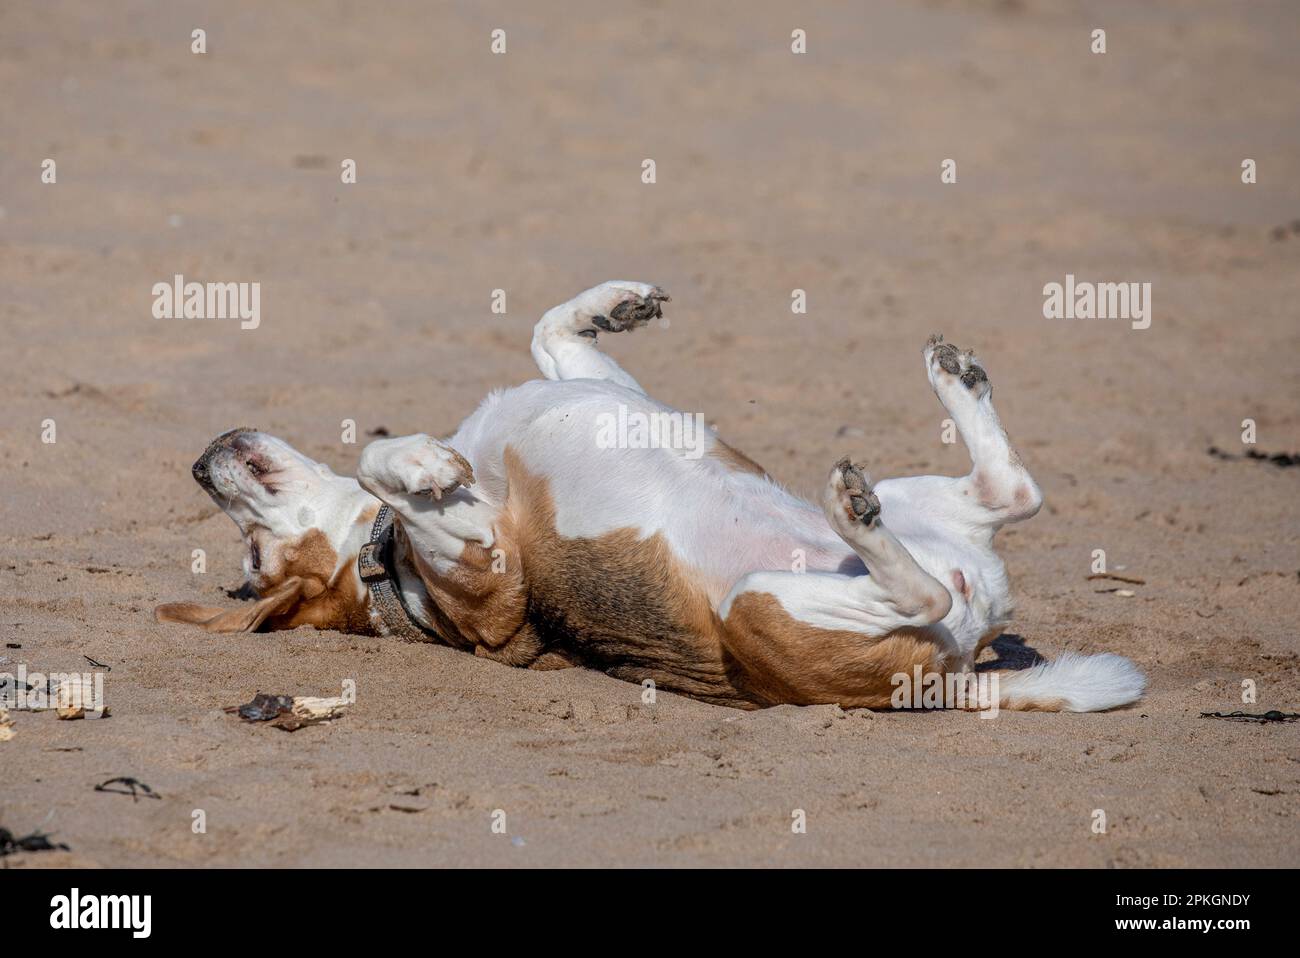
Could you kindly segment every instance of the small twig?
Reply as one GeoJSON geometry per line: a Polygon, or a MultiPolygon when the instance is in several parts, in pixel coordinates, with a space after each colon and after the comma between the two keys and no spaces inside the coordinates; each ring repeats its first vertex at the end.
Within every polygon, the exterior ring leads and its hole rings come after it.
{"type": "Polygon", "coordinates": [[[1101,579],[1117,581],[1137,585],[1145,585],[1146,581],[1140,578],[1127,576],[1111,573],[1097,573],[1087,576],[1088,581],[1101,579]]]}

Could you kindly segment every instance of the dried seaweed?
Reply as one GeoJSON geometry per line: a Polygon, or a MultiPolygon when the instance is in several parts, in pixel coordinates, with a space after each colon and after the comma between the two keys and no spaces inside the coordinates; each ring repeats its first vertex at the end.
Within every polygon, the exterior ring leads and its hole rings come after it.
{"type": "Polygon", "coordinates": [[[1286,713],[1276,710],[1271,710],[1264,713],[1250,713],[1239,711],[1229,713],[1211,712],[1202,712],[1201,717],[1224,719],[1234,721],[1252,722],[1258,724],[1264,724],[1272,722],[1289,722],[1300,719],[1300,713],[1286,713]]]}
{"type": "Polygon", "coordinates": [[[69,851],[67,844],[52,842],[47,834],[37,831],[23,837],[16,837],[7,829],[0,827],[0,858],[22,851],[53,851],[58,850],[69,851]]]}
{"type": "Polygon", "coordinates": [[[1300,453],[1278,453],[1270,454],[1251,449],[1246,451],[1243,455],[1232,454],[1211,446],[1207,451],[1209,455],[1224,461],[1251,460],[1271,463],[1281,468],[1300,465],[1300,453]]]}
{"type": "Polygon", "coordinates": [[[116,794],[129,794],[136,802],[140,796],[155,799],[161,799],[161,796],[154,792],[150,786],[132,777],[116,777],[94,786],[94,791],[116,794]],[[121,785],[121,788],[108,788],[112,785],[121,785]]]}

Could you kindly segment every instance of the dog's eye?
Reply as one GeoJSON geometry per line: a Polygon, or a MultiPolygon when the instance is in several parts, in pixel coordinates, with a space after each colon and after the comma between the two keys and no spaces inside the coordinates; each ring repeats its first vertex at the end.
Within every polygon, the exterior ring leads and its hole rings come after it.
{"type": "Polygon", "coordinates": [[[260,549],[256,541],[250,542],[250,564],[252,569],[256,570],[260,569],[260,549]]]}
{"type": "Polygon", "coordinates": [[[260,461],[254,459],[248,461],[247,466],[248,470],[256,479],[266,474],[267,470],[260,461]]]}

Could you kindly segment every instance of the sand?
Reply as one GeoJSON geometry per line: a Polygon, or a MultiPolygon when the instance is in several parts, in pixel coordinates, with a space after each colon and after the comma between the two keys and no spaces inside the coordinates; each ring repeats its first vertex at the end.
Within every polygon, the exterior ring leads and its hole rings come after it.
{"type": "Polygon", "coordinates": [[[13,854],[4,867],[285,865],[1290,866],[1300,865],[1300,724],[1245,725],[1199,717],[1204,710],[1300,710],[1300,469],[1209,457],[1207,448],[1300,451],[1297,302],[1300,298],[1300,13],[1293,4],[976,2],[427,4],[251,3],[9,2],[0,7],[0,310],[5,336],[0,355],[0,670],[82,671],[103,662],[110,719],[59,722],[52,713],[12,712],[14,739],[0,743],[0,827],[51,832],[71,850],[13,854]],[[610,277],[660,283],[673,294],[667,324],[609,340],[608,348],[655,396],[707,419],[793,490],[810,495],[840,454],[869,460],[876,476],[965,471],[965,450],[940,442],[942,419],[918,356],[932,330],[982,353],[1004,422],[1047,497],[1042,514],[1000,536],[1019,609],[1001,656],[1112,651],[1132,657],[1151,678],[1140,706],[1103,715],[844,712],[831,705],[744,713],[662,694],[648,707],[636,687],[590,671],[518,671],[446,649],[314,630],[219,637],[151,620],[155,603],[190,599],[224,605],[240,580],[237,531],[190,478],[188,465],[220,430],[253,424],[348,472],[371,431],[449,433],[489,389],[531,379],[530,328],[545,308],[610,277]],[[180,273],[190,280],[261,283],[261,324],[153,318],[151,287],[180,273]],[[1152,322],[1044,319],[1042,287],[1069,274],[1081,280],[1152,283],[1152,322]],[[340,720],[290,733],[222,713],[257,692],[332,696],[351,678],[358,700],[340,720]],[[93,791],[116,775],[147,782],[157,800],[93,791]],[[1088,580],[1095,549],[1138,586],[1088,580]],[[1088,51],[1093,27],[1107,29],[1107,53],[1088,51]],[[207,54],[190,53],[193,28],[207,29],[207,54]],[[792,29],[807,30],[808,53],[790,53],[792,29]],[[507,30],[507,53],[489,52],[492,29],[507,30]],[[1241,183],[1242,159],[1257,160],[1258,183],[1241,183]],[[957,160],[957,183],[939,182],[943,159],[957,160]],[[791,290],[807,291],[807,314],[791,313],[791,290]],[[57,183],[40,182],[42,159],[56,159],[57,183]],[[1242,420],[1256,423],[1257,446],[1242,446],[1242,420]],[[191,572],[192,550],[206,549],[207,573],[191,572]],[[641,183],[643,159],[655,159],[657,183],[641,183]],[[342,420],[357,423],[357,443],[341,442],[342,420]],[[1257,703],[1242,705],[1242,680],[1256,683],[1257,703]]]}

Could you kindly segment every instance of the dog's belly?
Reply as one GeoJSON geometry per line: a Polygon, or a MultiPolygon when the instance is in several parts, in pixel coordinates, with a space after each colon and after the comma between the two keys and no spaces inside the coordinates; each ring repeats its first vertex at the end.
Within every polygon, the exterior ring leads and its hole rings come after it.
{"type": "Polygon", "coordinates": [[[484,493],[501,502],[514,495],[504,462],[507,448],[530,473],[546,479],[557,532],[567,538],[596,538],[619,529],[635,529],[643,539],[660,534],[717,603],[739,577],[750,571],[837,571],[855,561],[852,551],[831,529],[820,511],[769,481],[755,465],[722,443],[706,425],[698,435],[688,431],[684,446],[637,443],[637,435],[628,435],[628,449],[610,445],[603,428],[642,416],[685,415],[631,390],[600,380],[538,381],[492,396],[448,441],[471,460],[484,493]]]}

